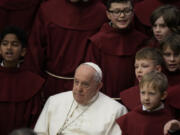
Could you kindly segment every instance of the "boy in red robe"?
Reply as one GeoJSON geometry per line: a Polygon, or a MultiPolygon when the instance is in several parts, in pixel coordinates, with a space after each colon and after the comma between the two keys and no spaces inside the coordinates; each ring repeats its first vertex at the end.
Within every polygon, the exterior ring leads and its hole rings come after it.
{"type": "Polygon", "coordinates": [[[180,7],[180,1],[178,0],[143,0],[143,1],[136,4],[135,7],[135,13],[138,18],[144,25],[149,26],[150,29],[151,25],[149,20],[152,13],[155,9],[161,6],[166,4],[170,4],[178,7],[179,9],[180,7]]]}
{"type": "Polygon", "coordinates": [[[30,32],[35,16],[40,4],[43,0],[0,0],[0,19],[1,17],[0,26],[0,31],[5,27],[11,25],[17,26],[21,28],[22,29],[26,30],[26,32],[30,32]]]}
{"type": "Polygon", "coordinates": [[[165,123],[173,118],[172,112],[166,107],[165,108],[164,104],[161,102],[166,98],[167,94],[166,90],[168,86],[168,84],[167,77],[161,72],[153,71],[149,73],[148,73],[142,77],[142,78],[139,85],[140,89],[140,97],[142,105],[138,106],[137,108],[126,114],[118,119],[117,120],[118,123],[122,131],[122,135],[164,135],[163,132],[163,127],[165,123]]]}
{"type": "Polygon", "coordinates": [[[0,65],[0,80],[1,84],[0,91],[0,133],[2,135],[6,135],[14,129],[24,127],[32,127],[35,122],[41,110],[41,105],[42,105],[41,101],[40,90],[44,82],[44,79],[37,75],[23,69],[20,62],[21,58],[25,56],[26,50],[27,40],[25,34],[25,32],[20,29],[16,27],[11,26],[4,29],[0,36],[0,54],[2,58],[0,65]]]}
{"type": "Polygon", "coordinates": [[[180,33],[180,26],[179,28],[180,22],[180,18],[179,13],[180,15],[180,11],[177,7],[170,5],[163,5],[153,11],[151,17],[150,16],[150,21],[152,26],[153,36],[149,42],[148,44],[151,46],[155,47],[159,47],[160,42],[164,39],[169,35],[172,33],[180,33]]]}
{"type": "Polygon", "coordinates": [[[84,59],[87,49],[87,38],[92,35],[98,31],[100,27],[107,19],[105,15],[105,7],[101,0],[90,0],[86,1],[80,0],[48,0],[42,4],[35,20],[29,40],[29,53],[25,59],[25,64],[27,68],[31,67],[31,71],[32,70],[39,73],[41,72],[45,72],[46,82],[44,92],[46,98],[51,95],[56,94],[60,92],[66,91],[71,89],[73,84],[73,78],[74,72],[77,66],[84,61],[84,59]]]}
{"type": "MultiPolygon", "coordinates": [[[[164,63],[163,58],[163,57],[160,52],[160,51],[155,48],[151,48],[147,47],[140,50],[136,53],[135,60],[135,65],[134,63],[135,69],[135,74],[138,81],[139,82],[140,82],[143,76],[148,73],[152,71],[157,71],[161,72],[163,63],[164,63]]],[[[137,107],[137,106],[141,104],[140,101],[140,93],[139,86],[137,85],[134,86],[128,89],[121,92],[120,93],[120,97],[121,101],[127,108],[130,111],[137,107]]]]}
{"type": "MultiPolygon", "coordinates": [[[[180,35],[176,34],[172,34],[170,35],[165,39],[161,42],[160,47],[161,52],[162,52],[165,63],[165,67],[163,72],[166,74],[169,82],[169,86],[171,87],[171,86],[179,84],[180,80],[180,66],[179,68],[180,62],[180,35]]],[[[168,92],[170,90],[169,88],[168,92]]]]}
{"type": "Polygon", "coordinates": [[[133,86],[135,78],[134,71],[134,59],[136,51],[143,47],[143,43],[146,38],[144,34],[138,31],[134,28],[133,21],[133,15],[134,17],[133,9],[133,5],[131,0],[109,0],[107,4],[107,9],[106,13],[108,18],[109,18],[110,22],[103,24],[99,32],[92,36],[89,41],[88,50],[86,61],[92,61],[100,66],[104,74],[103,81],[104,86],[102,92],[113,98],[119,98],[119,92],[132,86],[133,86]]]}

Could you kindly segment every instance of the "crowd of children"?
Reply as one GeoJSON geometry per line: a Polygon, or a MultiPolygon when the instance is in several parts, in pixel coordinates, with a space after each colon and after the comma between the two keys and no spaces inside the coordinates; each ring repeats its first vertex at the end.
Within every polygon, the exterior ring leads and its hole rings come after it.
{"type": "Polygon", "coordinates": [[[165,123],[172,119],[180,119],[179,89],[180,75],[180,4],[178,0],[110,0],[31,0],[27,1],[21,0],[17,0],[13,2],[6,0],[0,0],[0,17],[3,18],[0,24],[0,80],[1,84],[0,93],[0,134],[6,135],[14,129],[24,127],[32,128],[34,125],[46,99],[50,96],[57,93],[67,91],[72,89],[74,71],[79,64],[88,61],[94,62],[100,66],[103,72],[103,84],[102,92],[111,97],[118,100],[126,106],[129,112],[117,120],[123,135],[163,135],[163,127],[165,123]]]}

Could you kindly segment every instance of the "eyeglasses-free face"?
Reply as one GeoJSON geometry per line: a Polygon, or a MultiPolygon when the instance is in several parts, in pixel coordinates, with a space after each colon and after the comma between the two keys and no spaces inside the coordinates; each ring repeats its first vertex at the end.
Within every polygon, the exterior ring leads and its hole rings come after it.
{"type": "Polygon", "coordinates": [[[108,18],[111,22],[112,23],[112,27],[119,29],[125,29],[129,26],[132,21],[134,15],[133,10],[133,8],[130,2],[130,1],[121,3],[115,2],[110,4],[112,5],[110,7],[106,12],[108,18]]]}

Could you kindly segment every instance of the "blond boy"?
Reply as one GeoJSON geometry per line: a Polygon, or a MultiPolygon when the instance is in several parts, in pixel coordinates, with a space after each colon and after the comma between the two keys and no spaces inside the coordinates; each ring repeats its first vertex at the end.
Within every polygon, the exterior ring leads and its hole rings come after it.
{"type": "MultiPolygon", "coordinates": [[[[160,72],[162,70],[162,66],[164,62],[163,59],[163,58],[159,50],[155,48],[154,48],[147,47],[140,50],[136,53],[135,60],[135,71],[136,77],[138,81],[139,82],[145,74],[155,70],[160,72]]],[[[137,106],[140,105],[139,88],[136,84],[135,86],[128,89],[120,93],[120,98],[123,104],[130,110],[131,110],[137,106]]]]}
{"type": "Polygon", "coordinates": [[[166,98],[167,94],[166,90],[168,86],[168,84],[167,77],[161,72],[156,71],[152,71],[144,75],[141,80],[139,84],[140,90],[140,96],[141,104],[143,104],[139,106],[135,109],[123,116],[118,119],[117,121],[122,131],[122,135],[163,135],[163,127],[165,123],[174,118],[170,110],[164,106],[164,104],[162,101],[166,98]]]}

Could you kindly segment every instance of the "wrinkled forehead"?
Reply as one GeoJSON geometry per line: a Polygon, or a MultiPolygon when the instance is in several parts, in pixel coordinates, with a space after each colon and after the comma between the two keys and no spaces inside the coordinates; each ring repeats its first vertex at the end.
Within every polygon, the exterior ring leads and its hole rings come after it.
{"type": "Polygon", "coordinates": [[[83,64],[81,65],[76,69],[75,73],[75,77],[80,76],[84,76],[89,77],[94,76],[95,72],[96,72],[95,69],[94,69],[90,66],[83,64]]]}

